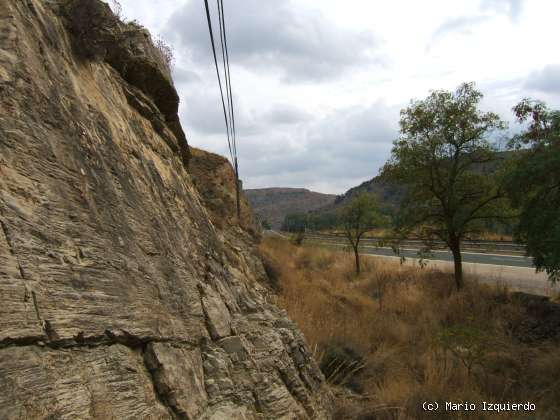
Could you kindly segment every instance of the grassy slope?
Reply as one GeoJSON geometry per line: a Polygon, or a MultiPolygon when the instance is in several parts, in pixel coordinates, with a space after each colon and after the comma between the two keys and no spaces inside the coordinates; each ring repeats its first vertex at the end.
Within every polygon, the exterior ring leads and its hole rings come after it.
{"type": "MultiPolygon", "coordinates": [[[[279,293],[278,302],[300,326],[307,338],[325,374],[339,394],[337,418],[416,419],[435,417],[422,412],[422,401],[491,401],[532,402],[537,405],[538,418],[560,419],[560,349],[558,345],[559,334],[530,334],[541,324],[520,300],[504,291],[479,285],[471,279],[464,291],[456,293],[450,275],[434,271],[422,270],[372,258],[364,259],[364,273],[358,278],[354,277],[351,257],[346,254],[304,247],[297,247],[282,239],[266,238],[261,247],[268,271],[279,293]]],[[[478,411],[474,413],[461,412],[462,417],[440,412],[440,418],[494,418],[491,413],[478,411]]],[[[498,418],[515,418],[511,412],[498,418]]]]}

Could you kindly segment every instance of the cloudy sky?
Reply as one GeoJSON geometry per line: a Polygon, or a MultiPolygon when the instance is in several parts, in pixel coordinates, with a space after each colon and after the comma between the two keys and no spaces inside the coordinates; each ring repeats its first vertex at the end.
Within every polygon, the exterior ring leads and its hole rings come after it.
{"type": "MultiPolygon", "coordinates": [[[[524,96],[542,99],[552,107],[560,107],[560,58],[557,52],[557,41],[560,37],[560,2],[556,0],[376,0],[224,0],[237,129],[240,172],[246,188],[281,186],[304,187],[321,192],[340,193],[374,176],[389,156],[392,140],[398,136],[399,111],[413,99],[423,99],[432,89],[453,89],[462,82],[474,81],[484,94],[483,109],[498,112],[505,120],[513,121],[511,107],[524,96]]],[[[181,119],[191,145],[227,155],[225,128],[206,20],[203,0],[121,0],[124,18],[137,20],[173,47],[175,54],[174,79],[181,98],[181,119]]],[[[212,12],[218,27],[215,7],[212,12]]]]}

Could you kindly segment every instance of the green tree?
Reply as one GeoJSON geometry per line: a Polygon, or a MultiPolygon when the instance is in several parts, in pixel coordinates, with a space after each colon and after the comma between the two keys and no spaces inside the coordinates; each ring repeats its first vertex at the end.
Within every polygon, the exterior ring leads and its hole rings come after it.
{"type": "Polygon", "coordinates": [[[516,234],[517,239],[527,244],[527,253],[533,257],[536,268],[540,271],[545,270],[553,282],[560,281],[560,111],[549,110],[543,102],[525,99],[513,108],[518,122],[528,124],[526,130],[512,139],[510,146],[518,150],[508,177],[507,188],[514,205],[520,210],[519,223],[516,234]]]}
{"type": "Polygon", "coordinates": [[[341,226],[354,252],[355,260],[356,273],[360,275],[360,268],[359,245],[362,238],[365,233],[375,228],[383,226],[383,219],[378,210],[378,204],[376,198],[371,194],[365,193],[361,193],[341,210],[340,219],[341,226]]]}
{"type": "Polygon", "coordinates": [[[295,213],[293,214],[289,214],[285,216],[281,229],[281,230],[289,232],[300,232],[304,231],[308,226],[308,215],[301,213],[295,213]]]}
{"type": "Polygon", "coordinates": [[[400,137],[394,141],[391,156],[382,171],[382,177],[406,188],[405,196],[394,219],[396,230],[403,238],[413,233],[423,240],[428,249],[432,247],[435,240],[442,240],[452,252],[454,262],[454,276],[458,290],[463,286],[461,241],[482,230],[485,220],[499,218],[503,215],[505,204],[504,193],[494,174],[501,161],[497,148],[487,137],[492,131],[502,129],[506,126],[495,113],[478,111],[478,107],[482,95],[471,82],[460,85],[455,91],[434,91],[424,100],[412,101],[409,107],[401,111],[400,128],[400,137]]]}

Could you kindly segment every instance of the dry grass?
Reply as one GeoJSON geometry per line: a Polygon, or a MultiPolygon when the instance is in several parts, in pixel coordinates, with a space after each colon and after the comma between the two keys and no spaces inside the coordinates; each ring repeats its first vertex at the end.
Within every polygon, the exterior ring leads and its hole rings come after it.
{"type": "MultiPolygon", "coordinates": [[[[560,419],[560,352],[557,343],[542,341],[523,344],[516,335],[516,327],[525,317],[524,307],[503,289],[489,287],[470,281],[462,292],[455,292],[453,281],[449,274],[431,270],[422,270],[385,259],[363,258],[363,274],[355,277],[352,257],[346,254],[322,249],[296,246],[282,239],[267,238],[260,248],[276,277],[279,305],[285,308],[305,334],[326,377],[333,385],[338,395],[337,419],[497,418],[480,411],[472,412],[427,414],[422,409],[422,401],[531,402],[537,405],[537,418],[560,419]]],[[[515,418],[509,413],[499,418],[515,418]]]]}

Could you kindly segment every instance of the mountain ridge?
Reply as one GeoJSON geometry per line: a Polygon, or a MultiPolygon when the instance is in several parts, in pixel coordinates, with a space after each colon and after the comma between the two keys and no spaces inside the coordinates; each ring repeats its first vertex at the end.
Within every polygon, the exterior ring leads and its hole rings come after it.
{"type": "Polygon", "coordinates": [[[274,187],[269,188],[247,189],[244,192],[250,204],[261,223],[274,229],[280,229],[286,215],[293,213],[304,213],[318,209],[327,206],[335,201],[337,196],[332,194],[325,194],[317,192],[304,188],[274,187]]]}

